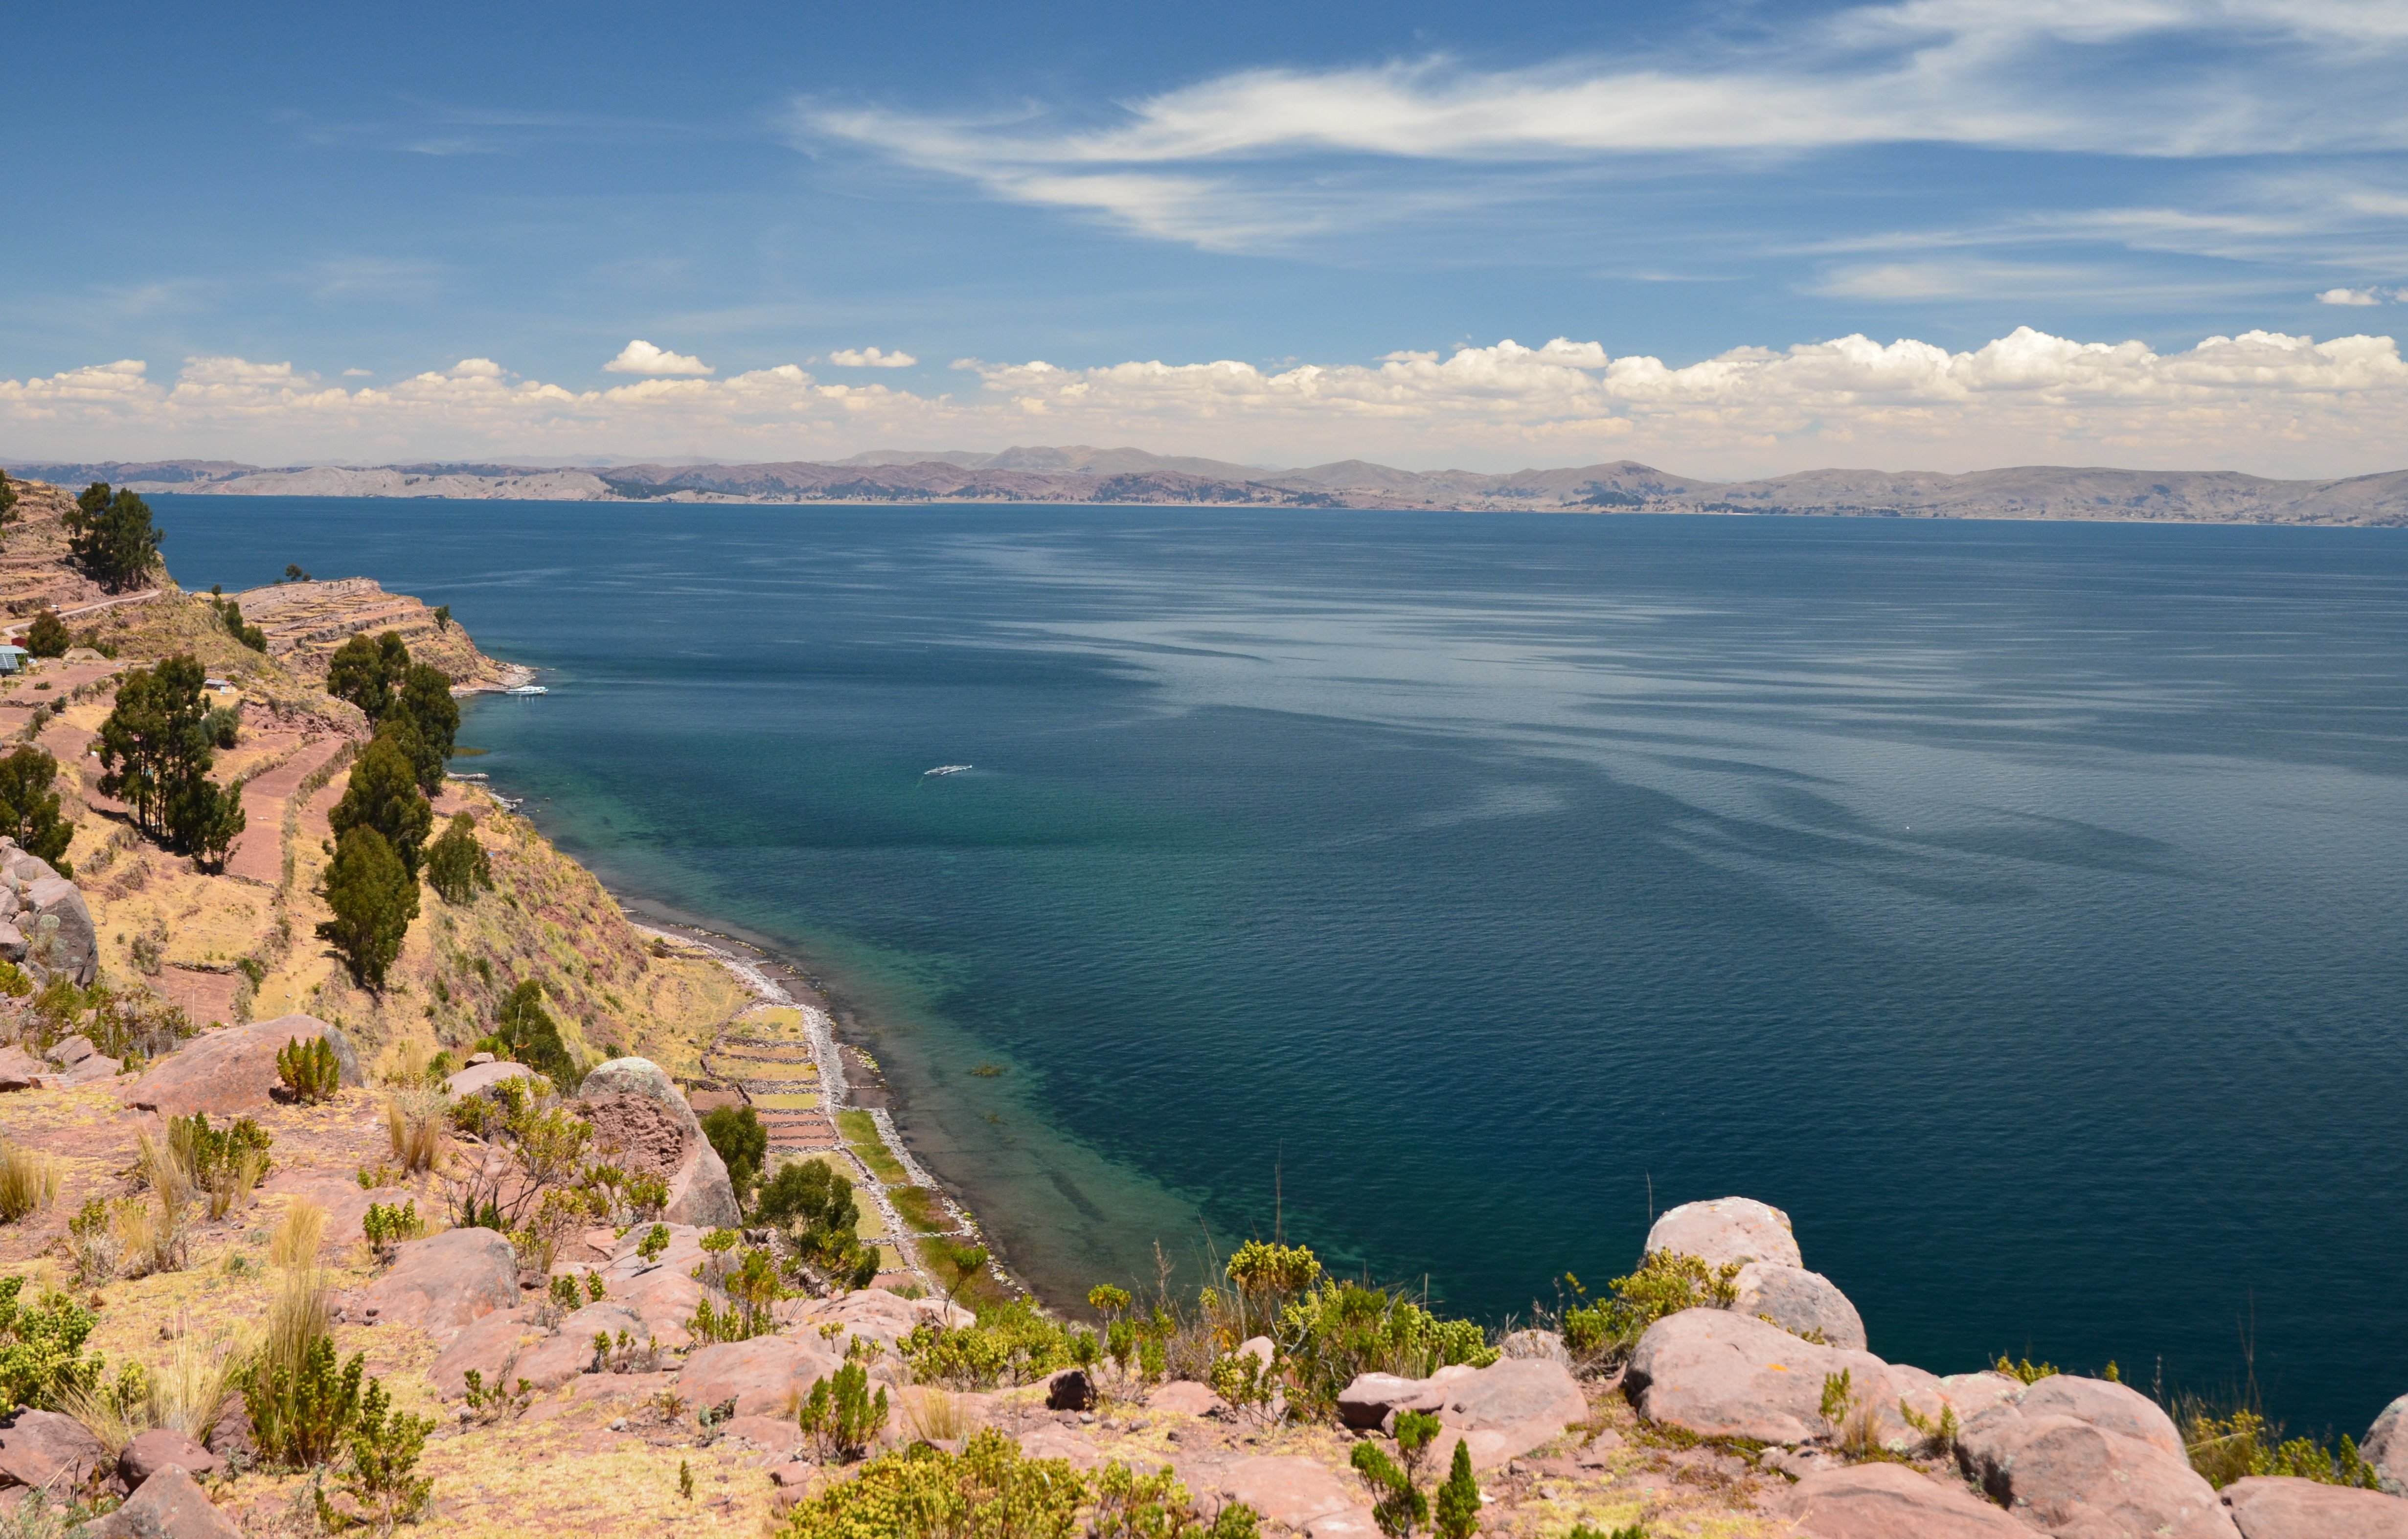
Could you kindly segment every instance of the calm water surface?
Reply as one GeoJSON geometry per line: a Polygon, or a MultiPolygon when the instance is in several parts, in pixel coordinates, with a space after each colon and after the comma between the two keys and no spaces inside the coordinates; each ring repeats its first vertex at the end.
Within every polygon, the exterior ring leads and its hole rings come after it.
{"type": "Polygon", "coordinates": [[[464,733],[496,782],[620,890],[747,930],[811,961],[869,1022],[914,1143],[1051,1294],[1151,1270],[1150,1250],[1284,1228],[1352,1270],[1421,1280],[1455,1308],[1494,1318],[1627,1267],[1655,1206],[1737,1190],[1789,1210],[1807,1257],[1860,1304],[1877,1352],[1955,1372],[2002,1350],[2209,1389],[2241,1375],[2246,1334],[2272,1404],[2298,1427],[2356,1432],[2408,1383],[2408,536],[2401,533],[1744,520],[968,508],[771,508],[158,497],[179,579],[247,587],[298,563],[446,601],[492,653],[545,668],[549,698],[478,704],[464,733]]]}

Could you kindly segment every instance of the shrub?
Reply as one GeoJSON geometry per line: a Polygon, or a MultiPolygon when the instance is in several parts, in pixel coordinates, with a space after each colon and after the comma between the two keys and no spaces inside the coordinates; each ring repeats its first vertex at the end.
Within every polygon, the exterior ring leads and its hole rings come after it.
{"type": "Polygon", "coordinates": [[[1389,1539],[1407,1539],[1427,1515],[1427,1502],[1405,1470],[1398,1466],[1375,1442],[1366,1440],[1354,1445],[1349,1462],[1370,1496],[1375,1523],[1389,1539]]]}
{"type": "Polygon", "coordinates": [[[49,1290],[31,1307],[21,1299],[27,1279],[22,1275],[0,1278],[0,1412],[52,1404],[64,1389],[98,1382],[101,1360],[79,1356],[95,1318],[63,1292],[49,1290]]]}
{"type": "Polygon", "coordinates": [[[13,998],[26,998],[34,992],[34,986],[30,977],[14,962],[0,958],[0,992],[13,998]]]}
{"type": "Polygon", "coordinates": [[[368,1244],[379,1250],[422,1237],[425,1232],[424,1221],[416,1210],[414,1198],[400,1204],[370,1204],[363,1219],[364,1236],[368,1244]]]}
{"type": "Polygon", "coordinates": [[[205,600],[216,613],[232,637],[250,649],[264,653],[267,648],[267,641],[263,630],[245,621],[236,600],[216,597],[205,600]]]}
{"type": "Polygon", "coordinates": [[[100,1198],[87,1199],[79,1213],[69,1220],[69,1247],[74,1260],[76,1282],[93,1288],[115,1278],[122,1250],[114,1233],[108,1204],[100,1198]]]}
{"type": "Polygon", "coordinates": [[[2052,1364],[2043,1362],[2036,1366],[2027,1358],[2019,1361],[2012,1361],[2002,1354],[1993,1364],[1995,1372],[2016,1378],[2028,1387],[2046,1377],[2057,1376],[2059,1371],[2052,1364]]]}
{"type": "Polygon", "coordinates": [[[1471,1465],[1468,1442],[1460,1440],[1455,1444],[1450,1475],[1438,1490],[1434,1527],[1439,1539],[1471,1539],[1478,1521],[1482,1499],[1471,1465]]]}
{"type": "Polygon", "coordinates": [[[989,1390],[1006,1380],[1017,1386],[1041,1377],[1073,1362],[1069,1333],[1057,1322],[1048,1319],[1025,1299],[982,1311],[974,1326],[954,1329],[924,1322],[896,1347],[917,1383],[936,1383],[965,1390],[989,1390]]]}
{"type": "Polygon", "coordinates": [[[358,983],[380,991],[387,972],[398,955],[409,923],[419,913],[418,887],[405,863],[379,830],[363,824],[342,831],[320,891],[335,917],[315,926],[316,936],[332,944],[358,983]]]}
{"type": "Polygon", "coordinates": [[[2344,1434],[2337,1453],[2308,1437],[2283,1439],[2282,1428],[2245,1405],[2219,1418],[2195,1398],[2177,1404],[2177,1416],[2192,1467],[2218,1489],[2247,1476],[2287,1476],[2341,1486],[2380,1489],[2376,1472],[2364,1460],[2353,1438],[2344,1434]]]}
{"type": "Polygon", "coordinates": [[[60,1185],[59,1164],[54,1156],[11,1142],[0,1141],[0,1221],[17,1222],[56,1200],[60,1185]]]}
{"type": "Polygon", "coordinates": [[[767,1133],[752,1105],[715,1107],[701,1119],[701,1129],[726,1169],[734,1190],[740,1203],[748,1197],[758,1180],[767,1147],[767,1133]]]}
{"type": "Polygon", "coordinates": [[[1213,1363],[1209,1380],[1215,1393],[1243,1418],[1268,1422],[1280,1382],[1276,1363],[1268,1363],[1254,1352],[1240,1350],[1224,1355],[1213,1363]]]}
{"type": "Polygon", "coordinates": [[[1737,1262],[1714,1268],[1698,1257],[1667,1252],[1649,1252],[1630,1275],[1612,1279],[1612,1297],[1589,1304],[1577,1278],[1568,1274],[1564,1280],[1578,1301],[1562,1312],[1561,1322],[1568,1348],[1580,1360],[1625,1356],[1656,1320],[1692,1307],[1727,1307],[1737,1299],[1737,1262]]]}
{"type": "MultiPolygon", "coordinates": [[[[1484,1366],[1498,1359],[1476,1322],[1442,1319],[1401,1291],[1341,1282],[1322,1284],[1283,1309],[1274,1336],[1287,1362],[1292,1399],[1313,1410],[1328,1410],[1344,1386],[1365,1371],[1424,1378],[1439,1367],[1458,1363],[1484,1366]]],[[[1208,1294],[1205,1303],[1209,1314],[1214,1301],[1208,1294]]]]}
{"type": "Polygon", "coordinates": [[[1116,1461],[1096,1471],[1094,1489],[1095,1503],[1088,1531],[1094,1539],[1256,1539],[1259,1522],[1253,1509],[1238,1503],[1224,1507],[1211,1524],[1204,1523],[1173,1470],[1164,1467],[1152,1475],[1142,1475],[1116,1461]]]}
{"type": "Polygon", "coordinates": [[[267,1153],[273,1139],[253,1119],[241,1118],[221,1130],[210,1129],[206,1115],[197,1111],[189,1118],[169,1119],[169,1150],[190,1177],[193,1186],[208,1193],[209,1217],[214,1220],[239,1207],[271,1167],[267,1153]]]}
{"type": "Polygon", "coordinates": [[[1070,1539],[1076,1532],[1076,1513],[1087,1494],[1086,1482],[1066,1460],[1030,1460],[998,1432],[984,1430],[971,1435],[958,1456],[922,1443],[869,1461],[855,1478],[830,1487],[795,1509],[779,1532],[779,1539],[882,1539],[904,1535],[945,1535],[949,1539],[1070,1539]]]}
{"type": "Polygon", "coordinates": [[[858,1362],[847,1362],[833,1375],[815,1381],[798,1415],[799,1427],[818,1450],[822,1460],[839,1459],[850,1461],[861,1458],[888,1421],[888,1396],[882,1386],[871,1398],[866,1371],[858,1362]]]}
{"type": "Polygon", "coordinates": [[[428,882],[446,902],[456,905],[472,904],[480,889],[492,890],[494,885],[489,856],[474,835],[474,819],[464,811],[453,817],[445,833],[429,847],[426,864],[428,882]]]}
{"type": "Polygon", "coordinates": [[[665,1253],[671,1240],[670,1233],[666,1225],[656,1222],[649,1230],[638,1248],[638,1253],[647,1263],[657,1261],[660,1256],[665,1253]]]}
{"type": "Polygon", "coordinates": [[[347,1440],[347,1456],[335,1483],[352,1509],[348,1512],[330,1504],[321,1489],[315,1501],[322,1527],[337,1532],[354,1525],[367,1525],[388,1533],[397,1522],[412,1520],[429,1505],[434,1481],[415,1474],[427,1436],[436,1425],[431,1418],[392,1413],[390,1397],[377,1380],[369,1380],[347,1440]]]}
{"type": "Polygon", "coordinates": [[[360,1413],[365,1355],[357,1354],[339,1367],[332,1336],[321,1332],[306,1343],[297,1364],[272,1361],[264,1354],[244,1385],[245,1399],[260,1450],[269,1461],[294,1468],[308,1468],[332,1459],[354,1427],[360,1413]]]}
{"type": "Polygon", "coordinates": [[[54,610],[46,608],[36,615],[26,635],[25,644],[29,653],[37,658],[54,659],[63,656],[73,643],[68,630],[54,610]]]}
{"type": "Polygon", "coordinates": [[[277,1065],[279,1076],[286,1090],[303,1105],[315,1104],[332,1099],[340,1088],[340,1063],[328,1039],[322,1035],[305,1044],[296,1038],[288,1040],[286,1047],[278,1050],[277,1065]]]}

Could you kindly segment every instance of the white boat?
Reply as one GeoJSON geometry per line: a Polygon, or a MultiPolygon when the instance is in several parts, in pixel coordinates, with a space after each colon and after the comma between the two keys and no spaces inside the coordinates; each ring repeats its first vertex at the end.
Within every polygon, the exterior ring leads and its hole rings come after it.
{"type": "Polygon", "coordinates": [[[924,777],[950,776],[974,768],[972,764],[950,764],[932,768],[924,772],[924,777]]]}
{"type": "Polygon", "coordinates": [[[547,688],[541,685],[528,684],[512,688],[505,691],[508,694],[517,696],[540,696],[548,693],[547,688]]]}

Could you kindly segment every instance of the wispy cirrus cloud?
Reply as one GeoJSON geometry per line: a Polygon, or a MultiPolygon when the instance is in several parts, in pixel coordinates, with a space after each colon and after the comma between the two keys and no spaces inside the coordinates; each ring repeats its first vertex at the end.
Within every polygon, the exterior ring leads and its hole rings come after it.
{"type": "Polygon", "coordinates": [[[850,144],[929,171],[968,179],[999,199],[1094,211],[1142,234],[1205,244],[1244,244],[1305,164],[1364,158],[1401,163],[1592,164],[1651,156],[1780,157],[1868,145],[1932,144],[2170,159],[2395,150],[2408,144],[2408,103],[2395,88],[2408,42],[2408,10],[2361,0],[1910,0],[1847,9],[1742,44],[1709,39],[1638,60],[1570,59],[1514,70],[1479,70],[1441,55],[1329,69],[1244,69],[1120,105],[1028,106],[1007,115],[956,116],[809,99],[795,104],[795,132],[808,142],[850,144]]]}
{"type": "Polygon", "coordinates": [[[331,384],[290,363],[195,356],[164,385],[134,359],[0,383],[0,444],[26,458],[136,457],[192,452],[287,463],[314,457],[355,463],[367,443],[397,457],[689,453],[701,444],[720,457],[827,458],[934,435],[974,447],[1040,441],[1125,442],[1254,463],[1305,463],[1362,455],[1428,468],[1452,463],[1489,469],[1633,457],[1695,476],[1741,476],[1838,463],[1953,470],[2032,462],[2222,467],[2322,477],[2408,464],[2408,368],[2392,338],[2245,333],[2164,353],[2140,342],[2083,342],[2022,328],[1973,349],[1853,335],[1778,349],[1748,346],[1683,365],[1572,339],[1400,351],[1372,362],[1263,366],[1233,361],[1133,361],[1094,367],[965,360],[956,365],[976,386],[958,395],[825,381],[791,363],[719,378],[659,376],[588,392],[520,377],[490,358],[470,358],[382,386],[331,384]]]}

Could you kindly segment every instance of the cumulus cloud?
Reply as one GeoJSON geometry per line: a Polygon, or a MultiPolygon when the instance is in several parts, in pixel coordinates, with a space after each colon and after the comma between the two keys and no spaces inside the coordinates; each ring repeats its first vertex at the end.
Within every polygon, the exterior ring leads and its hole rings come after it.
{"type": "Polygon", "coordinates": [[[2355,335],[2326,339],[2256,330],[2163,353],[2140,341],[2085,342],[2022,328],[1971,350],[1854,335],[1780,348],[1746,347],[1683,364],[1572,338],[1396,351],[1369,363],[1304,363],[1269,370],[1240,361],[1134,361],[1094,366],[962,360],[971,389],[939,394],[824,381],[794,363],[719,378],[650,378],[598,391],[571,391],[474,359],[383,386],[326,384],[290,364],[195,357],[165,387],[131,360],[0,384],[0,443],[49,458],[133,458],[194,453],[276,463],[423,457],[692,453],[699,445],[718,458],[831,459],[887,442],[1123,442],[1255,463],[1304,463],[1357,456],[1425,467],[1507,468],[1636,457],[1691,476],[1744,476],[1833,463],[1961,470],[2021,462],[2235,468],[2288,476],[2338,476],[2408,465],[2408,367],[2391,337],[2355,335]]]}
{"type": "Polygon", "coordinates": [[[875,346],[865,349],[838,350],[828,355],[827,362],[837,366],[884,368],[911,367],[919,362],[917,358],[904,351],[883,352],[875,346]]]}
{"type": "Polygon", "coordinates": [[[2320,292],[2315,296],[2319,302],[2326,305],[2346,306],[2373,306],[2383,303],[2381,294],[2374,289],[2334,288],[2320,292]]]}
{"type": "Polygon", "coordinates": [[[606,372],[654,377],[695,377],[711,375],[715,370],[695,356],[679,354],[663,349],[645,340],[636,339],[630,341],[620,354],[602,366],[606,372]]]}

